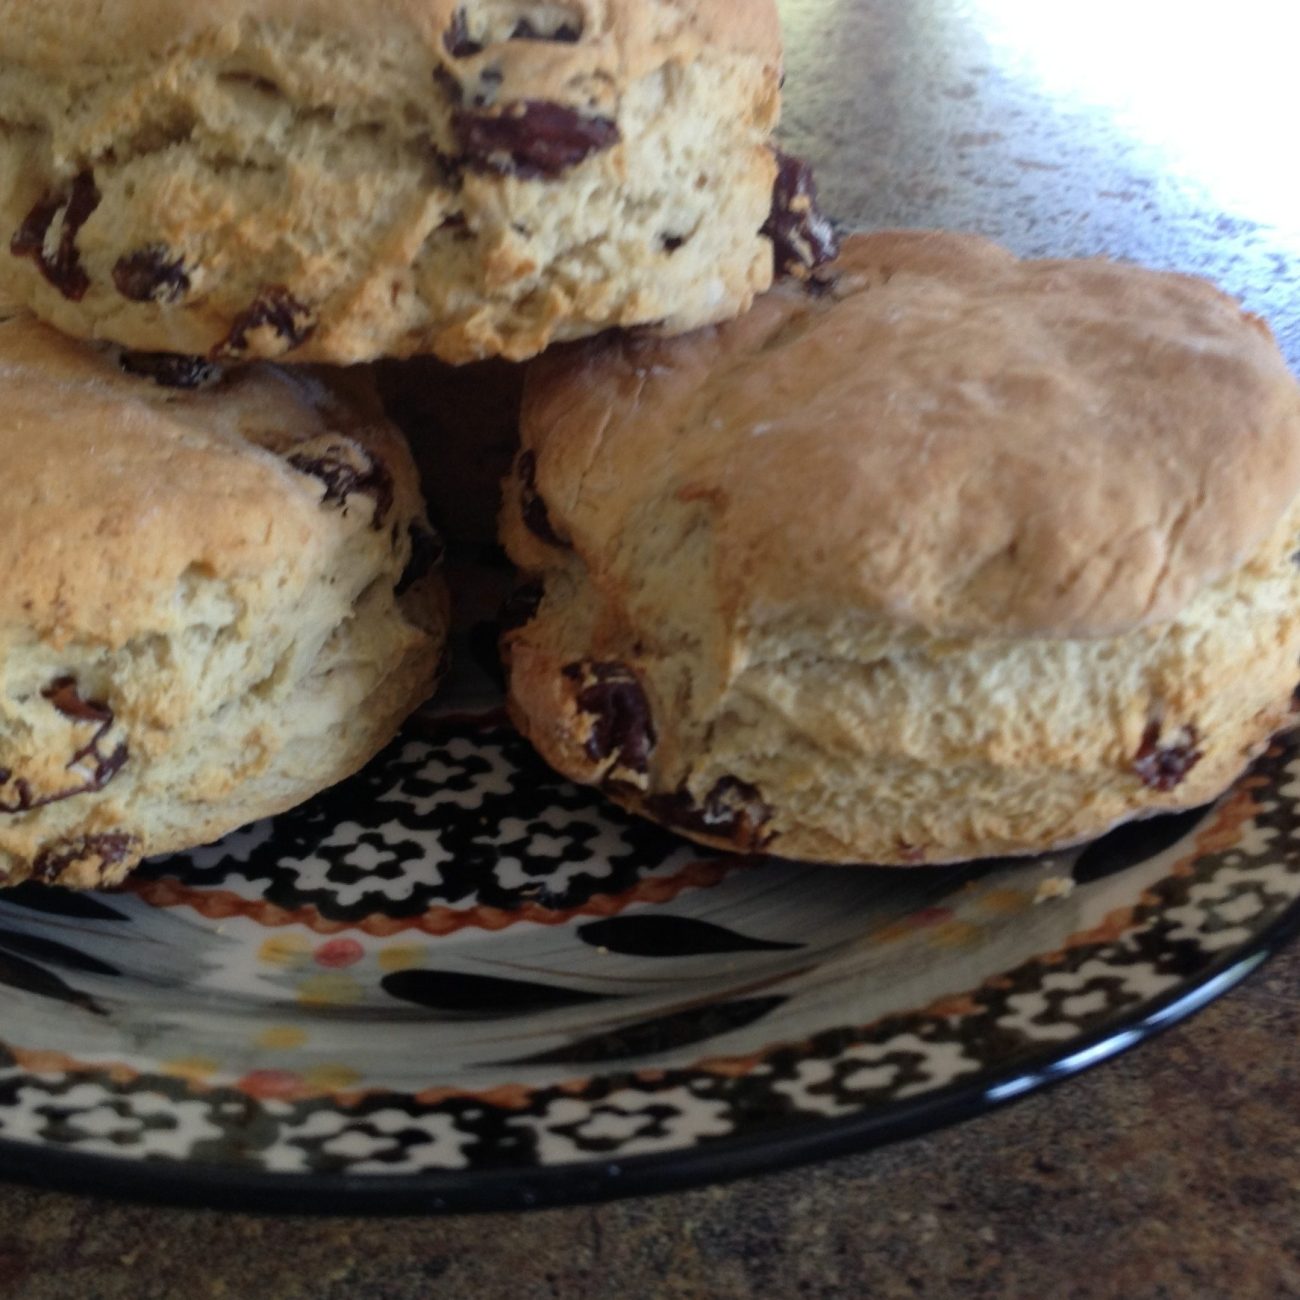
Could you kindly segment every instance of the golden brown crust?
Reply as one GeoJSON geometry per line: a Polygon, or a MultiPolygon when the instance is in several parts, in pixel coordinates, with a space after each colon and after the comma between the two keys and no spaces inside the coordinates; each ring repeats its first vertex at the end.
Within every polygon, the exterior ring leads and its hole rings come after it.
{"type": "MultiPolygon", "coordinates": [[[[6,470],[0,477],[0,574],[0,622],[25,623],[54,639],[84,638],[115,646],[134,634],[145,611],[155,611],[193,574],[220,581],[249,578],[288,563],[314,564],[332,520],[321,511],[321,479],[294,467],[292,460],[331,438],[348,440],[385,467],[386,516],[406,519],[420,513],[420,493],[404,445],[360,376],[259,367],[229,370],[204,366],[209,381],[195,389],[161,385],[145,373],[129,374],[117,349],[88,347],[20,316],[0,323],[0,429],[6,470]]],[[[349,504],[353,511],[371,510],[374,502],[363,493],[349,504]]]]}
{"type": "Polygon", "coordinates": [[[772,292],[740,321],[681,340],[594,341],[541,361],[532,374],[522,438],[536,454],[538,484],[556,523],[597,571],[621,552],[635,511],[650,498],[709,501],[720,591],[743,594],[747,618],[789,606],[851,604],[941,634],[1108,635],[1168,617],[1259,547],[1300,489],[1300,396],[1266,328],[1206,282],[1103,261],[1022,261],[984,241],[959,235],[892,233],[851,238],[835,268],[838,286],[817,296],[791,285],[772,292]]]}
{"type": "Polygon", "coordinates": [[[237,0],[210,5],[149,0],[45,6],[0,1],[0,240],[0,284],[62,332],[152,350],[339,364],[431,352],[454,364],[494,356],[527,359],[555,340],[584,337],[610,326],[652,325],[675,332],[735,316],[771,283],[774,246],[761,232],[773,203],[772,133],[779,113],[780,47],[774,0],[473,0],[369,6],[312,0],[263,5],[237,0]]]}
{"type": "Polygon", "coordinates": [[[894,234],[852,239],[826,283],[778,288],[738,322],[677,341],[604,340],[558,352],[532,367],[524,401],[521,454],[506,487],[502,529],[508,550],[537,590],[506,639],[512,716],[550,764],[632,809],[712,846],[813,860],[913,865],[1046,849],[1099,834],[1124,819],[1195,806],[1219,795],[1284,721],[1300,663],[1300,395],[1263,326],[1204,283],[1100,262],[1024,263],[980,239],[894,234]]]}
{"type": "Polygon", "coordinates": [[[367,376],[256,366],[227,373],[192,359],[146,356],[77,344],[28,319],[0,319],[0,574],[0,884],[35,879],[81,887],[115,883],[144,856],[193,846],[300,801],[359,768],[433,688],[447,629],[446,594],[439,576],[420,574],[412,563],[424,518],[414,465],[400,435],[386,423],[367,376]]]}
{"type": "MultiPolygon", "coordinates": [[[[0,29],[5,33],[4,56],[12,62],[55,73],[124,61],[146,60],[192,46],[234,44],[243,28],[254,26],[383,46],[395,41],[437,63],[449,58],[447,37],[459,12],[469,11],[472,31],[484,30],[509,30],[530,6],[505,0],[393,0],[376,5],[337,0],[208,0],[200,5],[187,0],[61,0],[58,5],[33,4],[28,0],[0,0],[0,29]]],[[[611,63],[632,76],[679,51],[710,45],[780,63],[782,42],[775,8],[761,0],[561,0],[551,6],[562,22],[580,26],[589,40],[608,43],[611,63]]],[[[576,57],[561,44],[558,54],[576,57]]]]}

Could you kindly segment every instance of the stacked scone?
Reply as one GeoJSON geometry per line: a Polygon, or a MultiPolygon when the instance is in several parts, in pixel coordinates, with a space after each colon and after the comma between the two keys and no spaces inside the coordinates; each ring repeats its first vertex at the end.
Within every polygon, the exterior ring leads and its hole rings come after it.
{"type": "MultiPolygon", "coordinates": [[[[5,584],[0,678],[0,878],[89,886],[115,883],[145,855],[204,843],[253,818],[285,808],[354,771],[380,748],[437,684],[447,639],[447,597],[410,447],[383,413],[372,376],[354,364],[424,352],[453,363],[532,356],[550,343],[624,325],[678,332],[735,316],[772,283],[775,255],[804,223],[804,171],[771,147],[779,108],[780,36],[772,2],[417,0],[386,6],[149,0],[68,0],[40,6],[0,0],[0,230],[0,426],[5,584]]],[[[452,465],[440,501],[462,497],[452,465]]],[[[443,402],[442,424],[458,424],[456,402],[443,402]]]]}
{"type": "Polygon", "coordinates": [[[0,873],[78,886],[115,883],[145,855],[199,844],[325,787],[365,763],[436,686],[449,616],[416,460],[441,522],[466,539],[489,532],[482,481],[508,460],[502,538],[525,580],[505,642],[513,717],[549,762],[629,808],[712,845],[814,860],[910,864],[1033,850],[1090,836],[1125,818],[1205,801],[1224,789],[1286,717],[1300,653],[1300,396],[1264,326],[1202,282],[1098,262],[1028,262],[968,236],[852,236],[840,257],[805,167],[774,149],[782,59],[774,0],[408,0],[385,6],[155,0],[0,1],[0,225],[0,426],[6,579],[0,701],[0,873]],[[376,361],[419,455],[385,417],[368,363],[376,361]],[[513,445],[521,362],[551,348],[523,381],[520,449],[513,445]]]}
{"type": "Polygon", "coordinates": [[[1022,261],[986,241],[954,234],[850,236],[838,261],[807,280],[779,286],[741,320],[681,340],[603,339],[538,362],[528,378],[518,469],[506,493],[505,544],[531,582],[506,642],[515,719],[554,766],[635,810],[711,845],[817,860],[907,865],[1040,850],[1094,836],[1130,817],[1198,805],[1221,793],[1287,718],[1300,664],[1300,394],[1265,326],[1203,281],[1097,261],[1022,261]]]}
{"type": "Polygon", "coordinates": [[[6,468],[0,479],[0,560],[6,577],[0,596],[0,869],[9,884],[26,878],[85,887],[116,882],[145,855],[207,842],[254,818],[284,809],[352,772],[376,752],[434,687],[447,623],[443,583],[427,569],[429,533],[410,451],[382,414],[368,384],[349,375],[258,366],[228,371],[192,359],[140,356],[68,339],[25,315],[0,312],[0,439],[6,468]]]}

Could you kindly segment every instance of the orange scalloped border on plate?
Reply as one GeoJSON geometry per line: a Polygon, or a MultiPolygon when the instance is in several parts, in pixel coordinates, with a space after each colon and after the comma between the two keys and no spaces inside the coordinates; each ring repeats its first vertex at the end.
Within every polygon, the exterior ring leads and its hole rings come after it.
{"type": "Polygon", "coordinates": [[[553,910],[531,902],[513,910],[480,905],[460,910],[439,906],[417,916],[402,918],[373,915],[357,922],[335,921],[322,917],[314,904],[289,910],[260,899],[248,899],[227,890],[198,890],[171,878],[155,880],[128,877],[122,888],[156,908],[189,908],[208,919],[222,921],[241,916],[269,929],[297,925],[327,936],[355,930],[379,939],[416,931],[440,938],[466,928],[499,931],[521,922],[560,926],[578,916],[609,917],[636,903],[666,903],[687,889],[715,887],[729,872],[756,863],[752,856],[693,861],[671,876],[644,878],[622,894],[596,895],[579,906],[553,910]]]}

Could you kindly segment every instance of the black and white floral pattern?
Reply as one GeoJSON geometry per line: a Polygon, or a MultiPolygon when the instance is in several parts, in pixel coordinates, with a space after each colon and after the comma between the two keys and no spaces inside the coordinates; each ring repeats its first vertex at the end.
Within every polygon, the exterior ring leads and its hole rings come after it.
{"type": "Polygon", "coordinates": [[[588,1167],[602,1172],[739,1142],[819,1135],[914,1105],[962,1089],[1011,1092],[1107,1033],[1121,1033],[1251,950],[1300,912],[1300,759],[1293,741],[1279,742],[1224,808],[1119,831],[1095,845],[1037,860],[903,873],[726,861],[634,820],[547,772],[496,715],[419,723],[352,783],[197,854],[153,862],[132,891],[84,897],[23,888],[1,898],[0,1138],[27,1147],[262,1176],[427,1180],[455,1197],[456,1177],[503,1171],[531,1180],[588,1167]]]}
{"type": "Polygon", "coordinates": [[[147,862],[139,874],[145,879],[182,878],[189,887],[228,889],[291,909],[312,905],[330,921],[348,922],[379,914],[397,918],[419,915],[432,906],[473,904],[509,910],[528,900],[561,910],[582,905],[595,895],[621,892],[649,871],[666,872],[688,860],[717,855],[684,844],[661,829],[605,804],[595,792],[574,786],[552,773],[509,726],[452,719],[437,724],[435,735],[408,734],[389,747],[362,774],[291,811],[235,833],[215,847],[147,862]]]}

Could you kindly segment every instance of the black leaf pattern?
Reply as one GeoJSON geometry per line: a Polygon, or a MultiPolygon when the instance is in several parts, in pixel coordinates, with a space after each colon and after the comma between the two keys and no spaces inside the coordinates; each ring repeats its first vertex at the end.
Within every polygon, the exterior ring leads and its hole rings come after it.
{"type": "Polygon", "coordinates": [[[116,977],[121,973],[118,968],[93,956],[56,941],[30,934],[5,930],[0,930],[0,949],[24,955],[38,961],[52,963],[89,973],[116,977]]]}
{"type": "Polygon", "coordinates": [[[37,964],[12,954],[0,954],[0,984],[37,995],[73,1005],[97,1015],[107,1015],[106,1010],[91,996],[73,988],[56,975],[37,964]]]}
{"type": "Polygon", "coordinates": [[[752,938],[711,922],[673,915],[648,914],[613,917],[581,925],[576,933],[584,943],[622,955],[642,957],[674,957],[754,951],[774,951],[800,949],[804,944],[752,938]]]}
{"type": "Polygon", "coordinates": [[[788,999],[780,995],[706,1004],[624,1026],[577,1040],[558,1048],[501,1063],[507,1065],[566,1064],[601,1064],[663,1053],[712,1039],[745,1027],[768,1015],[788,999]]]}
{"type": "Polygon", "coordinates": [[[1132,822],[1118,828],[1089,845],[1076,859],[1071,873],[1077,884],[1093,883],[1154,857],[1188,836],[1205,817],[1207,808],[1199,808],[1191,811],[1132,822]]]}
{"type": "Polygon", "coordinates": [[[436,1011],[458,1016],[505,1017],[579,1005],[607,999],[608,995],[535,982],[446,970],[408,969],[390,973],[381,979],[381,987],[391,996],[436,1011]]]}
{"type": "Polygon", "coordinates": [[[3,903],[49,914],[88,920],[125,921],[129,919],[125,914],[111,907],[98,896],[87,893],[61,889],[51,889],[43,885],[23,884],[4,891],[3,903]]]}

